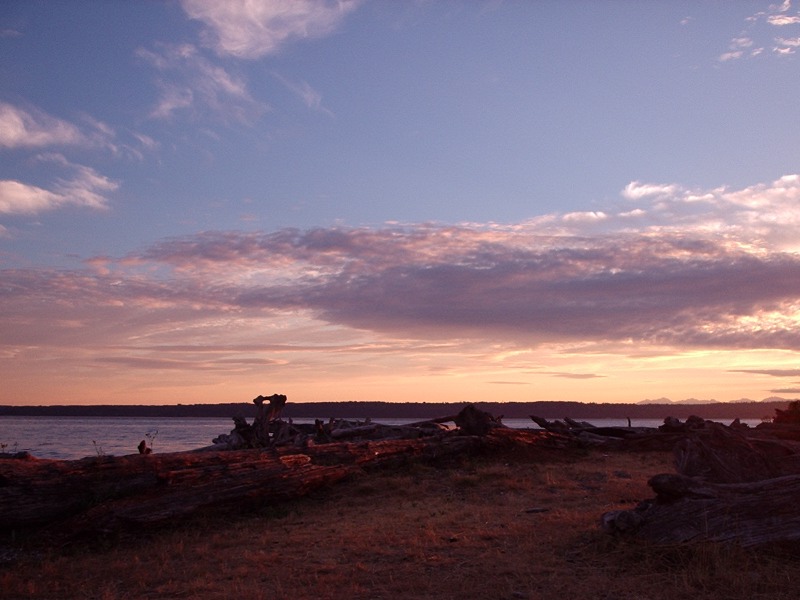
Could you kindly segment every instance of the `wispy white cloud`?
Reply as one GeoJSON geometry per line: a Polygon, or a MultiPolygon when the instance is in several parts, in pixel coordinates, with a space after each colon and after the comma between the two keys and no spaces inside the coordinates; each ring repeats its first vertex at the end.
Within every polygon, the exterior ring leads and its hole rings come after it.
{"type": "Polygon", "coordinates": [[[746,18],[746,31],[732,39],[727,50],[718,57],[719,62],[726,62],[749,57],[766,56],[770,55],[783,56],[794,54],[797,45],[793,43],[796,38],[774,37],[775,28],[800,30],[800,14],[797,10],[793,10],[791,0],[786,0],[780,4],[773,4],[765,11],[760,11],[746,18]],[[771,47],[772,53],[765,53],[765,49],[771,47]]]}
{"type": "Polygon", "coordinates": [[[325,113],[333,117],[333,113],[322,105],[322,95],[309,84],[304,81],[292,81],[277,73],[272,73],[281,83],[301,100],[305,106],[312,110],[325,113]]]}
{"type": "Polygon", "coordinates": [[[62,120],[35,109],[26,110],[0,101],[0,147],[11,148],[35,148],[51,146],[88,144],[89,140],[77,126],[67,121],[62,120]]]}
{"type": "Polygon", "coordinates": [[[582,211],[580,212],[573,212],[565,214],[562,217],[563,221],[568,222],[598,222],[606,220],[609,216],[607,214],[601,211],[582,211]]]}
{"type": "Polygon", "coordinates": [[[193,44],[170,45],[162,44],[154,50],[139,48],[137,55],[148,62],[160,72],[169,75],[159,79],[160,97],[151,114],[154,118],[169,118],[180,112],[186,112],[192,116],[200,114],[211,114],[222,120],[231,119],[247,123],[252,122],[268,109],[267,105],[254,99],[249,92],[246,81],[242,76],[234,74],[203,56],[193,44]]]}
{"type": "Polygon", "coordinates": [[[800,46],[800,37],[795,38],[775,38],[776,45],[773,52],[783,56],[794,54],[800,46]]]}
{"type": "Polygon", "coordinates": [[[57,207],[63,203],[63,198],[56,193],[34,186],[11,180],[0,180],[0,214],[34,214],[57,207]]]}
{"type": "Polygon", "coordinates": [[[729,45],[729,51],[720,55],[718,61],[724,62],[741,58],[744,56],[757,56],[763,52],[763,48],[761,47],[754,48],[754,42],[750,37],[744,36],[740,36],[732,39],[729,45]]]}
{"type": "Polygon", "coordinates": [[[677,185],[667,184],[648,184],[637,181],[632,181],[624,189],[622,193],[623,197],[632,200],[636,200],[648,197],[668,196],[674,194],[678,189],[677,185]]]}
{"type": "Polygon", "coordinates": [[[277,52],[285,44],[294,39],[317,38],[330,34],[338,28],[346,16],[361,4],[361,0],[230,0],[223,2],[212,0],[182,0],[183,9],[189,17],[203,22],[206,26],[205,41],[221,55],[229,55],[246,59],[253,59],[277,52]]]}
{"type": "Polygon", "coordinates": [[[152,138],[131,132],[123,132],[122,136],[114,127],[88,114],[82,114],[73,122],[57,118],[34,107],[24,108],[0,101],[0,148],[32,150],[55,147],[65,151],[69,147],[107,151],[119,158],[142,160],[145,153],[154,151],[158,146],[152,138]]]}
{"type": "MultiPolygon", "coordinates": [[[[767,22],[771,25],[775,26],[779,26],[793,25],[800,24],[800,16],[795,15],[777,14],[767,15],[767,22]]],[[[785,9],[788,10],[788,7],[785,9]]]]}
{"type": "Polygon", "coordinates": [[[107,193],[115,191],[119,187],[118,183],[98,173],[90,167],[70,163],[62,155],[56,154],[40,155],[39,160],[52,163],[69,171],[70,175],[56,180],[50,190],[13,180],[0,180],[0,214],[35,214],[69,205],[98,209],[108,209],[107,193]]]}

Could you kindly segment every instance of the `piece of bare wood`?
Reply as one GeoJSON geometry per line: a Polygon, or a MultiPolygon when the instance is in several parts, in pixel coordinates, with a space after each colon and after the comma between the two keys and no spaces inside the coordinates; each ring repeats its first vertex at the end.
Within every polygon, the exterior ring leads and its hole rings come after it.
{"type": "Polygon", "coordinates": [[[603,527],[608,533],[620,534],[658,544],[675,544],[695,542],[734,542],[744,547],[800,541],[800,505],[796,502],[800,491],[800,475],[791,475],[752,482],[731,484],[711,483],[677,474],[659,474],[648,482],[657,494],[657,498],[642,503],[632,510],[614,511],[604,514],[602,518],[603,527]]]}
{"type": "Polygon", "coordinates": [[[549,421],[545,418],[534,415],[530,415],[531,420],[544,430],[558,432],[560,433],[569,430],[569,428],[566,424],[562,422],[557,420],[553,421],[549,421]]]}
{"type": "Polygon", "coordinates": [[[800,444],[796,442],[749,436],[746,432],[733,429],[720,424],[711,424],[700,434],[689,436],[679,441],[674,448],[676,467],[678,473],[688,476],[701,477],[706,480],[718,483],[735,483],[761,480],[792,474],[800,474],[800,444]]]}
{"type": "Polygon", "coordinates": [[[438,436],[358,442],[336,442],[299,448],[294,446],[234,451],[201,451],[167,454],[91,457],[79,460],[0,459],[0,531],[54,525],[62,532],[98,532],[158,523],[188,516],[199,510],[258,502],[281,501],[299,497],[314,489],[332,484],[363,468],[423,459],[434,460],[503,445],[547,443],[543,436],[516,437],[459,435],[455,432],[438,436]]]}
{"type": "Polygon", "coordinates": [[[364,468],[401,464],[411,461],[448,459],[475,452],[563,447],[565,441],[551,433],[495,428],[484,436],[465,435],[457,431],[415,438],[317,444],[310,443],[302,448],[292,445],[234,451],[207,450],[181,453],[91,457],[79,460],[47,460],[28,457],[0,458],[0,531],[46,527],[62,535],[107,532],[169,522],[209,509],[278,502],[300,497],[316,489],[333,484],[364,468]]]}
{"type": "Polygon", "coordinates": [[[794,542],[800,540],[800,505],[796,500],[800,491],[800,443],[752,435],[750,430],[706,422],[689,436],[684,435],[674,447],[675,463],[678,473],[656,475],[647,482],[656,494],[655,498],[641,503],[633,509],[606,513],[602,518],[603,528],[609,532],[629,536],[661,544],[683,543],[703,541],[734,542],[743,546],[753,546],[773,543],[794,542]]]}
{"type": "Polygon", "coordinates": [[[464,407],[455,417],[453,421],[458,428],[468,435],[476,435],[480,436],[485,435],[493,428],[504,427],[501,422],[501,418],[495,417],[489,413],[476,408],[474,405],[470,404],[464,407]]]}

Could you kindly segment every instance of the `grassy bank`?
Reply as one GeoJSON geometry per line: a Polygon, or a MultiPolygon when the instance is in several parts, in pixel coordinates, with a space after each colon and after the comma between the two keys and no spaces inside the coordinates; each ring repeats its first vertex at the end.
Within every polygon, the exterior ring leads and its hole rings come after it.
{"type": "Polygon", "coordinates": [[[240,599],[312,598],[349,599],[439,598],[512,599],[777,599],[798,597],[793,583],[800,575],[800,560],[777,550],[752,552],[714,546],[687,548],[649,548],[640,544],[611,538],[599,531],[598,522],[603,511],[629,507],[652,495],[645,481],[655,473],[672,470],[670,453],[629,453],[538,451],[532,455],[470,458],[450,467],[418,465],[363,474],[333,488],[296,502],[198,518],[168,529],[85,543],[44,547],[27,544],[28,553],[14,563],[0,567],[0,598],[165,599],[169,598],[240,599]]]}

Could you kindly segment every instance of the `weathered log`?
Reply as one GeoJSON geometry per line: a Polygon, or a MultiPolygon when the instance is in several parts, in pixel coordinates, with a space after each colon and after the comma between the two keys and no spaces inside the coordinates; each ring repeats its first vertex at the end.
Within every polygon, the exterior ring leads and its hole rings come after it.
{"type": "Polygon", "coordinates": [[[455,416],[453,420],[456,426],[464,433],[468,435],[476,435],[480,436],[485,435],[493,428],[503,426],[500,418],[495,417],[489,413],[481,410],[470,404],[466,406],[455,416]]]}
{"type": "MultiPolygon", "coordinates": [[[[645,436],[658,433],[656,429],[643,427],[599,426],[583,421],[577,421],[566,416],[563,421],[551,421],[535,415],[530,415],[531,420],[544,430],[555,433],[572,436],[579,442],[587,446],[607,445],[609,447],[622,447],[623,441],[637,439],[640,447],[647,449],[647,445],[652,445],[656,449],[664,449],[664,443],[649,444],[640,440],[645,436]]],[[[666,448],[671,448],[678,439],[673,437],[666,448]]]]}
{"type": "Polygon", "coordinates": [[[222,450],[236,450],[250,448],[264,448],[286,445],[302,446],[310,439],[317,443],[345,440],[364,440],[416,438],[453,430],[440,424],[452,421],[463,435],[485,435],[493,428],[504,427],[500,417],[496,417],[471,405],[467,405],[456,415],[427,420],[403,426],[372,423],[369,418],[362,422],[331,418],[327,424],[317,419],[313,425],[294,425],[290,418],[288,423],[276,417],[286,401],[285,395],[275,394],[269,397],[259,396],[252,401],[258,406],[258,412],[251,426],[242,416],[234,416],[234,429],[228,434],[222,434],[212,439],[213,449],[222,450]],[[270,400],[270,409],[265,411],[264,400],[270,400]]]}
{"type": "Polygon", "coordinates": [[[160,523],[188,516],[201,510],[252,503],[267,503],[300,497],[315,489],[332,484],[363,468],[422,459],[438,460],[484,449],[555,446],[561,442],[550,434],[498,428],[483,437],[453,433],[418,438],[359,442],[338,442],[297,448],[293,446],[235,451],[199,451],[183,453],[92,457],[71,461],[28,459],[0,459],[0,531],[50,526],[65,534],[100,532],[160,523]]]}
{"type": "Polygon", "coordinates": [[[761,480],[792,474],[800,474],[800,443],[747,436],[743,432],[717,424],[712,424],[706,428],[702,435],[693,435],[678,442],[675,448],[676,469],[681,475],[701,477],[708,481],[719,483],[735,483],[761,480]]]}
{"type": "Polygon", "coordinates": [[[674,449],[677,474],[662,474],[652,477],[648,483],[656,493],[656,499],[644,501],[634,509],[607,513],[602,518],[603,527],[608,532],[627,535],[657,543],[679,543],[703,541],[733,541],[743,546],[753,546],[776,542],[792,542],[800,540],[800,506],[796,499],[800,489],[800,443],[788,441],[747,436],[745,431],[707,422],[693,434],[679,441],[674,449]]]}
{"type": "Polygon", "coordinates": [[[550,431],[561,433],[569,430],[569,427],[564,423],[558,420],[554,421],[549,421],[545,418],[534,415],[530,415],[531,420],[535,423],[541,428],[545,430],[550,431]]]}
{"type": "Polygon", "coordinates": [[[604,446],[608,444],[611,438],[604,436],[595,434],[589,430],[581,430],[573,434],[578,441],[587,446],[604,446]]]}
{"type": "Polygon", "coordinates": [[[411,423],[408,424],[409,427],[437,427],[435,428],[446,430],[448,427],[442,424],[455,421],[456,415],[450,415],[452,416],[447,416],[424,420],[411,423]]]}
{"type": "Polygon", "coordinates": [[[565,417],[564,421],[570,428],[575,429],[594,429],[595,427],[594,425],[588,422],[584,421],[577,421],[569,417],[565,417]]]}
{"type": "Polygon", "coordinates": [[[330,437],[335,440],[340,441],[348,439],[371,440],[412,439],[440,434],[442,430],[433,428],[392,425],[373,424],[346,429],[336,429],[330,432],[330,437]]]}
{"type": "Polygon", "coordinates": [[[749,431],[747,435],[761,437],[767,437],[788,440],[800,441],[800,425],[789,423],[761,423],[749,431]]]}
{"type": "Polygon", "coordinates": [[[620,443],[620,448],[630,451],[669,451],[673,449],[677,443],[686,438],[686,433],[667,433],[656,430],[645,432],[638,432],[623,439],[620,443]]]}
{"type": "Polygon", "coordinates": [[[654,477],[648,482],[657,494],[654,500],[645,501],[632,510],[608,512],[602,518],[603,528],[610,533],[621,534],[659,544],[671,544],[706,541],[717,542],[734,542],[745,547],[776,543],[800,541],[800,505],[796,502],[800,491],[800,475],[792,475],[752,482],[733,484],[718,484],[676,474],[662,474],[654,477]]]}
{"type": "MultiPolygon", "coordinates": [[[[92,457],[75,461],[31,460],[0,460],[0,529],[47,523],[80,513],[91,515],[91,525],[103,528],[114,520],[135,523],[153,522],[189,513],[201,507],[218,505],[233,500],[258,497],[266,500],[299,496],[307,490],[339,480],[361,464],[379,464],[400,456],[417,456],[429,451],[444,453],[453,446],[429,443],[415,441],[338,444],[310,447],[301,452],[291,449],[280,451],[256,450],[92,457]]],[[[470,442],[463,438],[464,446],[470,442]]]]}
{"type": "Polygon", "coordinates": [[[252,425],[256,446],[265,447],[269,445],[270,441],[271,425],[279,416],[287,401],[286,395],[280,394],[274,394],[268,397],[260,395],[253,399],[253,403],[257,406],[257,414],[252,425]],[[268,408],[265,408],[264,401],[269,401],[268,408]]]}
{"type": "Polygon", "coordinates": [[[364,425],[347,428],[341,428],[335,429],[330,432],[330,436],[334,439],[341,439],[358,437],[364,435],[370,435],[379,430],[379,424],[367,424],[369,425],[364,425]]]}

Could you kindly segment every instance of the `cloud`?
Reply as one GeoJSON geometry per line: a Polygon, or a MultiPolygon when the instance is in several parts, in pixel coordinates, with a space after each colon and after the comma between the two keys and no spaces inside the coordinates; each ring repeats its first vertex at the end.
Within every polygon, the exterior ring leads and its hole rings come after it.
{"type": "MultiPolygon", "coordinates": [[[[61,171],[64,175],[55,179],[46,187],[17,180],[0,180],[0,214],[14,214],[31,215],[69,205],[101,209],[108,208],[107,193],[115,191],[120,185],[89,167],[70,162],[63,154],[55,152],[45,152],[31,156],[30,164],[46,164],[48,172],[61,171]]],[[[24,109],[0,101],[0,147],[29,150],[58,146],[100,147],[118,154],[131,156],[135,149],[127,145],[119,145],[113,142],[116,133],[111,127],[87,115],[83,117],[87,127],[81,129],[74,124],[51,116],[35,108],[24,109]]]]}
{"type": "Polygon", "coordinates": [[[74,145],[87,144],[88,140],[74,124],[51,116],[41,111],[33,109],[27,110],[0,101],[0,147],[9,148],[36,148],[59,145],[74,145]]]}
{"type": "Polygon", "coordinates": [[[280,365],[281,361],[260,358],[236,359],[193,360],[164,358],[156,356],[150,357],[122,356],[111,356],[95,358],[95,363],[113,365],[133,369],[156,370],[174,370],[229,371],[235,372],[243,368],[249,368],[254,366],[265,367],[280,365]]]}
{"type": "MultiPolygon", "coordinates": [[[[580,348],[579,353],[615,351],[627,355],[660,355],[689,350],[800,350],[800,251],[796,247],[800,177],[792,175],[740,189],[686,189],[676,184],[629,185],[642,213],[633,229],[630,218],[607,208],[604,220],[576,219],[557,214],[517,224],[413,224],[366,228],[285,229],[269,232],[213,231],[162,240],[140,252],[119,258],[99,257],[77,271],[19,270],[2,272],[0,336],[6,351],[33,347],[88,348],[93,354],[113,358],[105,364],[176,370],[207,369],[224,358],[235,361],[224,369],[256,369],[258,359],[281,360],[292,351],[378,355],[448,353],[492,347],[493,353],[542,347],[580,348]]],[[[536,372],[569,379],[599,378],[592,369],[576,370],[553,367],[536,372]]],[[[798,369],[741,370],[745,373],[799,377],[798,369]]],[[[58,204],[45,190],[41,204],[58,204]]]]}
{"type": "Polygon", "coordinates": [[[0,214],[35,214],[69,205],[100,209],[108,208],[107,192],[113,192],[119,187],[118,183],[98,173],[90,167],[69,163],[61,154],[48,154],[39,156],[40,161],[52,163],[67,169],[72,174],[67,178],[57,179],[50,190],[13,180],[0,180],[0,214]]]}
{"type": "Polygon", "coordinates": [[[795,42],[798,38],[773,37],[773,32],[775,28],[785,29],[800,26],[800,13],[790,14],[792,9],[792,3],[788,0],[782,3],[770,5],[768,10],[758,12],[746,18],[746,31],[731,39],[727,50],[718,57],[718,62],[727,62],[749,57],[768,56],[764,51],[766,47],[773,46],[771,55],[782,56],[794,54],[797,46],[795,42]]]}
{"type": "Polygon", "coordinates": [[[33,214],[54,208],[62,204],[64,199],[57,194],[41,188],[12,180],[0,180],[0,214],[33,214]]]}
{"type": "Polygon", "coordinates": [[[744,36],[740,36],[732,39],[729,45],[728,51],[720,55],[718,59],[720,62],[724,62],[741,58],[746,55],[752,56],[756,56],[764,50],[761,47],[753,48],[754,42],[750,37],[744,36]]]}
{"type": "Polygon", "coordinates": [[[568,213],[562,216],[563,221],[570,222],[597,222],[606,220],[608,217],[604,212],[598,211],[583,211],[581,212],[574,212],[568,213]]]}
{"type": "Polygon", "coordinates": [[[778,377],[796,377],[800,376],[800,369],[736,369],[729,372],[735,372],[766,375],[778,377]]]}
{"type": "Polygon", "coordinates": [[[739,50],[735,50],[737,51],[732,51],[726,52],[720,55],[718,59],[720,62],[724,62],[741,58],[744,54],[744,52],[739,50]]]}
{"type": "Polygon", "coordinates": [[[623,197],[632,200],[637,200],[648,197],[671,195],[677,191],[677,186],[673,185],[651,184],[643,184],[637,181],[632,181],[624,189],[622,193],[623,197]]]}
{"type": "Polygon", "coordinates": [[[797,176],[786,176],[770,184],[735,190],[684,190],[675,185],[633,185],[626,188],[629,196],[650,200],[642,230],[630,231],[626,220],[610,213],[602,221],[605,233],[590,233],[596,222],[567,215],[505,228],[497,226],[414,226],[409,228],[284,230],[268,234],[221,232],[163,241],[135,260],[169,265],[181,273],[202,271],[229,282],[233,305],[244,310],[306,310],[331,323],[394,335],[406,334],[431,338],[460,337],[496,337],[536,344],[558,340],[633,341],[647,344],[739,348],[762,347],[800,348],[796,325],[800,314],[800,257],[784,248],[800,217],[795,207],[800,187],[797,176]]]}
{"type": "Polygon", "coordinates": [[[276,78],[302,101],[305,106],[312,110],[325,113],[333,117],[333,113],[322,105],[322,95],[308,84],[304,81],[294,82],[276,73],[272,73],[276,78]]]}
{"type": "Polygon", "coordinates": [[[7,103],[0,102],[0,148],[35,150],[51,147],[72,147],[99,149],[110,152],[114,156],[139,160],[144,159],[144,151],[153,151],[156,145],[152,139],[134,132],[123,132],[123,142],[118,139],[118,133],[113,127],[87,114],[80,114],[77,120],[80,125],[54,117],[34,107],[23,108],[7,103]]]}
{"type": "Polygon", "coordinates": [[[769,15],[767,18],[767,22],[771,25],[776,26],[780,26],[793,25],[800,24],[800,16],[791,16],[782,14],[780,15],[769,15]]]}
{"type": "Polygon", "coordinates": [[[596,374],[586,373],[557,372],[542,372],[542,374],[554,376],[555,377],[571,379],[587,379],[602,378],[606,376],[596,374]]]}
{"type": "Polygon", "coordinates": [[[190,44],[173,45],[161,44],[154,50],[139,48],[136,55],[149,63],[165,76],[158,80],[160,96],[155,107],[151,112],[152,118],[171,118],[177,113],[184,112],[194,117],[200,114],[210,114],[225,120],[231,119],[250,124],[268,109],[267,105],[254,99],[249,92],[244,78],[227,70],[203,56],[197,48],[190,44]]]}
{"type": "Polygon", "coordinates": [[[278,52],[282,46],[294,39],[319,38],[330,34],[338,28],[346,16],[362,3],[358,0],[234,0],[223,2],[212,0],[182,0],[183,9],[191,19],[202,21],[207,27],[204,37],[206,44],[215,49],[218,54],[234,56],[238,58],[253,59],[278,52]]]}
{"type": "Polygon", "coordinates": [[[776,46],[773,50],[780,55],[785,55],[794,54],[800,45],[800,36],[795,38],[775,38],[776,46]]]}

